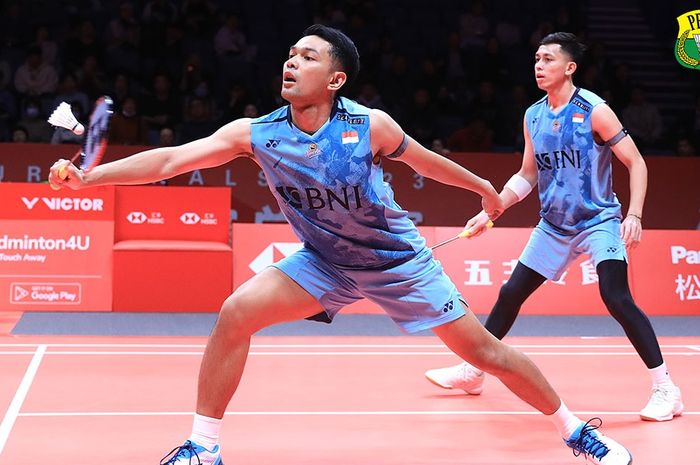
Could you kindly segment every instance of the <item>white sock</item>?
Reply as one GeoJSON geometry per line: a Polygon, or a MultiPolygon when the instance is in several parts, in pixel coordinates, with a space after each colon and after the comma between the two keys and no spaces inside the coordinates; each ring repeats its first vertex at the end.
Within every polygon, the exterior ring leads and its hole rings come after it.
{"type": "Polygon", "coordinates": [[[580,425],[582,421],[570,412],[562,400],[561,405],[553,414],[545,415],[555,426],[564,440],[568,440],[574,432],[580,425]]]}
{"type": "Polygon", "coordinates": [[[195,414],[193,424],[192,433],[190,437],[190,440],[207,449],[211,450],[218,444],[220,431],[222,423],[222,419],[213,418],[197,414],[195,414]]]}
{"type": "Polygon", "coordinates": [[[665,362],[655,368],[649,369],[649,373],[651,377],[653,386],[674,385],[667,370],[665,362]]]}

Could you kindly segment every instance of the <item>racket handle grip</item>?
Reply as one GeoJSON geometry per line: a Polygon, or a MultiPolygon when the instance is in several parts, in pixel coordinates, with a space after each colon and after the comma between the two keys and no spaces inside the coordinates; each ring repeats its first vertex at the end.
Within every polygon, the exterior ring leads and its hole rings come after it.
{"type": "Polygon", "coordinates": [[[67,178],[68,174],[68,165],[65,165],[59,169],[58,173],[58,177],[63,180],[64,180],[67,178]]]}
{"type": "MultiPolygon", "coordinates": [[[[460,238],[470,237],[473,233],[471,228],[461,232],[459,235],[460,238]]],[[[492,220],[488,220],[486,224],[486,228],[492,228],[494,224],[492,220]]]]}

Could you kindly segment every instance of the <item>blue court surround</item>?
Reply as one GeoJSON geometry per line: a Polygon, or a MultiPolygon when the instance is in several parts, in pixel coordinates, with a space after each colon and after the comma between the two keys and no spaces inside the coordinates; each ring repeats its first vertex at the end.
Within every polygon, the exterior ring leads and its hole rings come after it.
{"type": "MultiPolygon", "coordinates": [[[[11,335],[157,336],[208,336],[216,320],[217,313],[121,313],[99,312],[25,312],[11,331],[11,335]]],[[[257,335],[274,336],[400,336],[405,334],[385,315],[344,314],[340,313],[332,324],[304,321],[279,324],[260,331],[257,335]]],[[[566,336],[583,337],[624,336],[622,329],[610,316],[560,316],[520,315],[508,336],[566,336]]],[[[700,316],[665,316],[650,318],[658,336],[700,336],[700,316]]],[[[431,331],[423,331],[416,335],[432,335],[431,331]]],[[[483,315],[478,317],[483,322],[487,316],[483,315]]]]}

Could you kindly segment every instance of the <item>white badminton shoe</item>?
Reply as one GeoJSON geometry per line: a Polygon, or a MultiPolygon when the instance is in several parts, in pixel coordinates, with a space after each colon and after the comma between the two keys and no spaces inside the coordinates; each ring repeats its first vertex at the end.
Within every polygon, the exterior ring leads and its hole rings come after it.
{"type": "Polygon", "coordinates": [[[632,463],[632,456],[626,448],[617,442],[597,431],[603,421],[598,418],[592,418],[579,426],[565,443],[565,444],[572,449],[575,456],[583,455],[587,461],[595,465],[628,465],[632,463]]]}
{"type": "Polygon", "coordinates": [[[684,407],[682,400],[680,389],[674,385],[671,384],[667,385],[653,386],[648,404],[641,410],[640,415],[641,419],[649,421],[668,421],[682,414],[684,407]]]}
{"type": "Polygon", "coordinates": [[[220,448],[217,444],[211,451],[187,439],[183,445],[175,448],[171,451],[160,461],[160,465],[223,465],[220,455],[220,448]]]}
{"type": "Polygon", "coordinates": [[[445,389],[463,389],[467,394],[476,395],[481,394],[485,377],[484,373],[466,362],[464,362],[458,365],[439,369],[432,369],[425,372],[425,376],[429,381],[438,386],[445,389]]]}

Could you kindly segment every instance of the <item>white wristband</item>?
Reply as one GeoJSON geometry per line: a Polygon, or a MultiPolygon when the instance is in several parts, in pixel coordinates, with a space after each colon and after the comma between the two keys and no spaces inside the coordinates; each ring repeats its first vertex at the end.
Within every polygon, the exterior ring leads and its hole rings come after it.
{"type": "Polygon", "coordinates": [[[525,178],[516,173],[507,181],[504,187],[508,188],[515,193],[519,201],[523,200],[531,191],[533,187],[525,178]]]}

